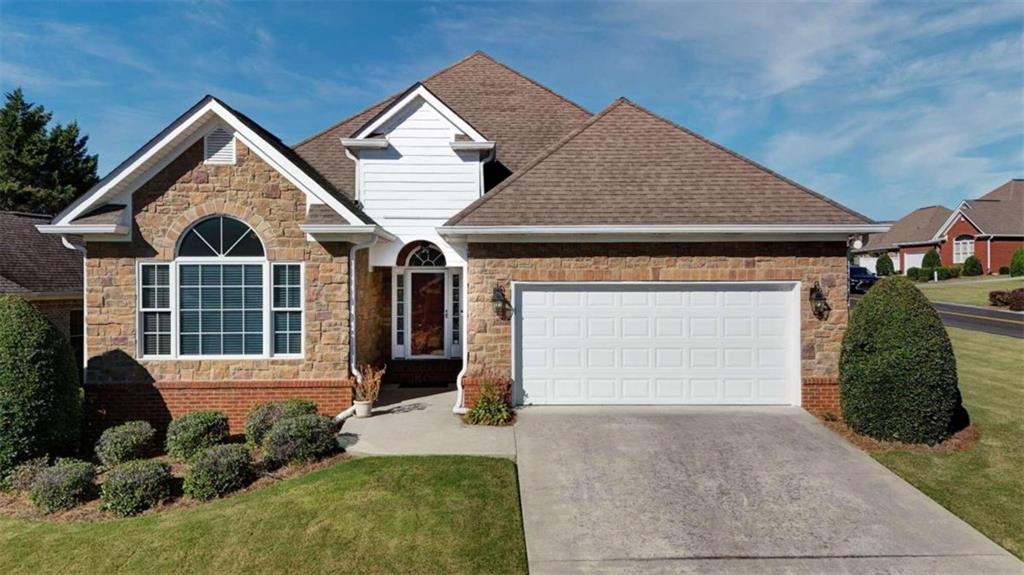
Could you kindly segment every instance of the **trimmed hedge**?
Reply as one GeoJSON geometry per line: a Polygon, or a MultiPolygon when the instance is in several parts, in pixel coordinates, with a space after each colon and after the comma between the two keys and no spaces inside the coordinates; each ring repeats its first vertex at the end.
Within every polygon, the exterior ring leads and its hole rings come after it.
{"type": "Polygon", "coordinates": [[[275,401],[256,405],[247,413],[245,428],[246,442],[255,447],[261,445],[268,431],[278,420],[299,415],[310,415],[318,413],[315,401],[304,399],[291,399],[284,401],[275,401]]]}
{"type": "Polygon", "coordinates": [[[107,475],[101,489],[101,497],[103,501],[103,508],[121,516],[135,515],[158,504],[169,497],[171,480],[170,467],[165,463],[153,460],[134,460],[116,466],[107,475]]]}
{"type": "Polygon", "coordinates": [[[1012,277],[1024,276],[1024,246],[1014,251],[1011,258],[1011,262],[1009,268],[1009,272],[1012,277]]]}
{"type": "Polygon", "coordinates": [[[191,458],[184,479],[184,493],[196,500],[209,500],[243,488],[253,481],[256,475],[249,449],[238,443],[211,447],[201,451],[191,458]]]}
{"type": "Polygon", "coordinates": [[[916,281],[920,281],[920,277],[923,270],[918,267],[911,267],[906,270],[906,276],[911,280],[916,281]]]}
{"type": "Polygon", "coordinates": [[[992,306],[1004,307],[1009,305],[1011,292],[1004,290],[993,290],[995,291],[990,291],[988,295],[989,303],[992,306]]]}
{"type": "Polygon", "coordinates": [[[1010,295],[1008,301],[1008,308],[1012,311],[1024,311],[1024,288],[1019,288],[1010,292],[1010,295]]]}
{"type": "Polygon", "coordinates": [[[924,268],[937,268],[941,266],[941,259],[939,253],[933,248],[924,254],[921,267],[924,268]]]}
{"type": "Polygon", "coordinates": [[[319,415],[302,415],[279,420],[271,427],[264,440],[264,460],[273,468],[287,463],[312,461],[329,454],[338,447],[334,435],[333,422],[331,418],[319,415]]]}
{"type": "Polygon", "coordinates": [[[82,411],[82,391],[79,382],[79,368],[68,339],[31,304],[18,296],[0,296],[0,484],[21,461],[45,455],[71,454],[78,449],[82,411]]]}
{"type": "Polygon", "coordinates": [[[957,383],[956,363],[949,338],[936,311],[922,293],[906,278],[894,277],[881,280],[859,301],[853,310],[842,345],[839,370],[840,398],[844,419],[855,432],[882,440],[934,444],[940,442],[965,425],[965,416],[957,383]]]}
{"type": "Polygon", "coordinates": [[[29,493],[30,500],[41,512],[48,513],[72,508],[86,500],[94,493],[95,467],[90,463],[74,459],[60,459],[52,466],[39,471],[32,483],[29,493]]]}
{"type": "Polygon", "coordinates": [[[228,419],[223,413],[215,411],[200,411],[185,414],[173,420],[168,427],[166,442],[166,450],[169,456],[181,459],[186,459],[203,449],[216,445],[224,441],[228,436],[228,419]]]}
{"type": "Polygon", "coordinates": [[[132,421],[104,430],[95,446],[95,451],[98,458],[105,466],[111,466],[131,460],[141,458],[152,449],[156,431],[147,421],[132,421]]]}
{"type": "Polygon", "coordinates": [[[876,276],[882,277],[894,275],[895,271],[894,263],[887,253],[883,253],[877,260],[875,265],[876,269],[876,276]]]}
{"type": "Polygon", "coordinates": [[[976,256],[972,255],[964,260],[963,269],[963,275],[968,277],[981,276],[984,272],[981,262],[976,256]]]}

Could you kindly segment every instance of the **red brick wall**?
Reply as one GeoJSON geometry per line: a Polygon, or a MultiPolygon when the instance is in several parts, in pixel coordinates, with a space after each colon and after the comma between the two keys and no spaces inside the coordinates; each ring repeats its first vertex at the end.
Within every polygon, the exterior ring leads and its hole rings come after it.
{"type": "Polygon", "coordinates": [[[839,387],[837,378],[823,377],[804,377],[802,383],[802,405],[806,410],[816,413],[823,413],[827,412],[837,415],[841,413],[839,397],[839,387]]]}
{"type": "Polygon", "coordinates": [[[290,380],[286,381],[218,381],[89,384],[85,386],[85,409],[91,432],[96,436],[105,428],[131,420],[146,420],[162,431],[172,419],[185,413],[204,410],[221,411],[228,416],[231,434],[244,432],[245,416],[254,405],[270,401],[297,398],[314,400],[321,414],[333,416],[352,404],[352,388],[349,380],[290,380]]]}
{"type": "Polygon", "coordinates": [[[992,246],[991,272],[998,272],[1000,267],[1009,267],[1011,262],[1013,252],[1024,246],[1024,239],[992,239],[992,246]]]}

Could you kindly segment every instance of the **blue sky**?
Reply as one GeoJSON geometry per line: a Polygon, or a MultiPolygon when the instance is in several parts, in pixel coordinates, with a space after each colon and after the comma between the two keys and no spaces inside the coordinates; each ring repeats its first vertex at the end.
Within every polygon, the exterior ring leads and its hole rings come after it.
{"type": "Polygon", "coordinates": [[[0,90],[23,87],[29,99],[46,105],[60,121],[76,119],[85,130],[104,174],[206,93],[216,94],[292,144],[479,48],[595,112],[623,95],[876,219],[894,219],[921,205],[956,203],[960,198],[978,196],[1010,178],[1024,175],[1024,3],[635,3],[543,4],[457,3],[54,3],[1,1],[0,6],[0,90]]]}

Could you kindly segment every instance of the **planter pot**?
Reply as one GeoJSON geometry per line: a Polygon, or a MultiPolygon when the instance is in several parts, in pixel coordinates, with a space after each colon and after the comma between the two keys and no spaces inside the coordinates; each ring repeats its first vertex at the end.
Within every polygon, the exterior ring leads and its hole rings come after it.
{"type": "Polygon", "coordinates": [[[361,418],[370,417],[372,414],[372,401],[354,401],[355,411],[355,416],[361,418]]]}

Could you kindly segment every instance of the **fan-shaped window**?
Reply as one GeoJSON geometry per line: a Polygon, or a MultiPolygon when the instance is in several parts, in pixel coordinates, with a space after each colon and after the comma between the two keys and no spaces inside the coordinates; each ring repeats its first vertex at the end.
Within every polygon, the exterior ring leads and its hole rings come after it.
{"type": "Polygon", "coordinates": [[[424,267],[443,267],[447,264],[443,254],[435,245],[422,245],[414,250],[409,256],[407,262],[407,266],[424,267]]]}
{"type": "Polygon", "coordinates": [[[217,216],[200,221],[186,232],[178,248],[178,255],[189,257],[262,257],[266,254],[259,238],[250,226],[239,220],[223,216],[217,216]]]}

